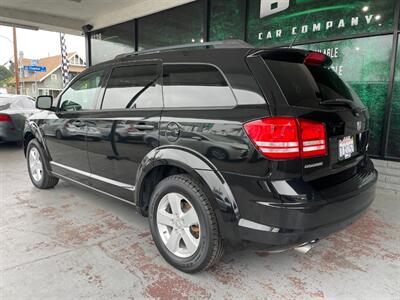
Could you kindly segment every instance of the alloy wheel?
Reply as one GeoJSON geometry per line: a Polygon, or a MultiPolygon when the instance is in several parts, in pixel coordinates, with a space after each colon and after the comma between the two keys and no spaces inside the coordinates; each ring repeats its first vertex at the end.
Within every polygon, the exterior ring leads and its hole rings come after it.
{"type": "Polygon", "coordinates": [[[43,175],[43,164],[38,150],[34,147],[33,146],[30,150],[29,155],[29,165],[31,173],[32,176],[35,181],[38,182],[42,179],[43,175]]]}
{"type": "Polygon", "coordinates": [[[157,210],[157,226],[161,239],[168,250],[175,255],[181,258],[186,258],[191,256],[198,250],[200,239],[200,224],[199,219],[194,207],[187,198],[180,194],[176,193],[167,193],[160,201],[157,210]]]}

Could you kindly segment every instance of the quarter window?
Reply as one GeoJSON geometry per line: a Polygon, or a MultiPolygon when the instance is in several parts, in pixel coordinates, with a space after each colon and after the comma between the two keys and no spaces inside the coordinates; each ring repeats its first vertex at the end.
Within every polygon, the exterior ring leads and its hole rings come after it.
{"type": "Polygon", "coordinates": [[[215,67],[208,65],[164,65],[163,83],[164,99],[165,106],[170,108],[193,107],[204,107],[227,106],[232,106],[236,104],[234,96],[227,82],[220,72],[215,67]]]}
{"type": "Polygon", "coordinates": [[[96,100],[100,87],[104,71],[100,70],[89,74],[79,79],[75,82],[65,91],[60,100],[60,111],[74,111],[88,109],[94,109],[96,100]]]}
{"type": "Polygon", "coordinates": [[[113,70],[107,85],[102,106],[103,109],[118,109],[141,108],[149,108],[162,107],[162,102],[161,89],[158,84],[159,78],[156,65],[135,65],[133,66],[118,67],[113,70]]]}

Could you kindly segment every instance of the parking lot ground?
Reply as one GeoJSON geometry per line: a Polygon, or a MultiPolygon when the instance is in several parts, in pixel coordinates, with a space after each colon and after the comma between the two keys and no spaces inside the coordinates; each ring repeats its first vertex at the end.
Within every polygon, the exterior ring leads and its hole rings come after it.
{"type": "Polygon", "coordinates": [[[248,299],[400,299],[400,195],[379,193],[376,200],[365,216],[347,229],[323,240],[307,254],[300,254],[292,250],[275,254],[254,250],[228,251],[219,264],[208,271],[194,275],[187,275],[172,268],[160,256],[150,236],[147,219],[138,215],[132,206],[61,181],[56,188],[49,190],[38,190],[33,187],[26,170],[26,163],[21,149],[11,145],[0,145],[0,299],[76,299],[81,298],[104,299],[140,299],[144,298],[177,299],[181,298],[248,299]]]}

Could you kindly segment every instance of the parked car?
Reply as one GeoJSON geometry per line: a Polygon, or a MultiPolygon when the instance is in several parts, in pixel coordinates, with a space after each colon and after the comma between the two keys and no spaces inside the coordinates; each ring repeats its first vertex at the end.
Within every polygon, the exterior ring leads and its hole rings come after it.
{"type": "Polygon", "coordinates": [[[32,114],[37,111],[35,107],[35,102],[34,98],[27,96],[22,95],[4,94],[0,94],[0,143],[7,142],[14,142],[21,143],[23,139],[23,132],[26,118],[32,114]]]}
{"type": "Polygon", "coordinates": [[[257,49],[249,47],[226,47],[219,44],[209,44],[196,49],[179,48],[122,55],[113,60],[92,67],[75,78],[61,94],[54,108],[51,96],[39,96],[36,107],[49,111],[48,115],[41,114],[31,117],[25,129],[24,144],[29,174],[34,185],[42,189],[53,188],[61,178],[135,205],[141,214],[148,217],[153,239],[162,256],[173,266],[185,272],[196,272],[210,267],[221,257],[226,242],[234,246],[249,242],[263,245],[264,249],[308,248],[318,240],[347,226],[359,218],[374,200],[377,172],[367,154],[369,134],[367,111],[355,93],[330,67],[331,59],[320,53],[294,49],[257,49]],[[66,122],[88,122],[101,131],[110,127],[100,142],[88,139],[77,147],[75,141],[49,137],[43,129],[54,118],[66,122]],[[134,143],[127,143],[115,138],[119,124],[129,124],[143,137],[134,143]],[[221,149],[219,154],[210,148],[221,149]]]}

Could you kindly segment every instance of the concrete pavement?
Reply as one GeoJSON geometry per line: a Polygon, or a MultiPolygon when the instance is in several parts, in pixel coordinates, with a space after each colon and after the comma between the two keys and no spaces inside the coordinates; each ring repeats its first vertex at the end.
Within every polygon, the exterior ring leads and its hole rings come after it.
{"type": "Polygon", "coordinates": [[[195,275],[187,275],[172,268],[160,256],[151,238],[146,218],[140,217],[132,206],[61,181],[55,189],[43,191],[34,188],[29,179],[22,150],[13,145],[0,145],[0,299],[140,299],[144,298],[177,299],[183,298],[244,299],[400,299],[400,194],[387,194],[379,192],[376,200],[365,216],[354,225],[322,241],[306,255],[291,251],[275,254],[252,250],[234,251],[229,249],[219,264],[211,270],[195,275]]]}

